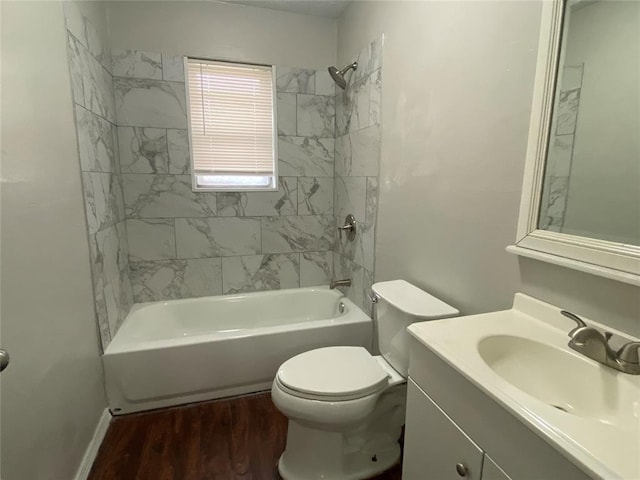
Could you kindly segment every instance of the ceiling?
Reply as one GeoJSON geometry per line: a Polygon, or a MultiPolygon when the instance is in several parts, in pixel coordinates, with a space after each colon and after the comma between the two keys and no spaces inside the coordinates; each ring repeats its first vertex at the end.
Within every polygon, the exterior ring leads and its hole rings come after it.
{"type": "Polygon", "coordinates": [[[302,14],[311,15],[329,18],[336,18],[340,16],[351,0],[222,0],[228,3],[233,3],[245,5],[302,14]]]}

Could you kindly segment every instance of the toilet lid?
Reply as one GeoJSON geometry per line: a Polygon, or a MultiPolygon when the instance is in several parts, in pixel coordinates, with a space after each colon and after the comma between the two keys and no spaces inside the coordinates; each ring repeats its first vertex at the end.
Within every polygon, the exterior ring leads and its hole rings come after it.
{"type": "Polygon", "coordinates": [[[362,347],[341,347],[320,348],[303,353],[293,357],[282,364],[278,371],[277,377],[279,382],[290,390],[315,397],[321,397],[347,399],[361,398],[381,390],[387,385],[388,374],[382,369],[372,355],[362,347]]]}

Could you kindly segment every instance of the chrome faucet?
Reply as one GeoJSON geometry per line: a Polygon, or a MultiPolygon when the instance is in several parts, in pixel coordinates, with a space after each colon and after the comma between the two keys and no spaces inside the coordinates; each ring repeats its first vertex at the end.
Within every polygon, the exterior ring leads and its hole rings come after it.
{"type": "Polygon", "coordinates": [[[640,360],[638,351],[640,348],[640,342],[630,342],[625,344],[616,351],[611,348],[609,344],[609,340],[612,335],[610,332],[601,333],[593,327],[589,327],[581,318],[570,312],[562,310],[560,313],[576,322],[577,326],[568,333],[571,338],[568,344],[569,347],[591,359],[622,372],[635,375],[640,375],[640,360]]]}
{"type": "Polygon", "coordinates": [[[350,287],[351,285],[351,279],[347,279],[335,280],[331,279],[329,287],[330,289],[334,289],[337,287],[350,287]]]}

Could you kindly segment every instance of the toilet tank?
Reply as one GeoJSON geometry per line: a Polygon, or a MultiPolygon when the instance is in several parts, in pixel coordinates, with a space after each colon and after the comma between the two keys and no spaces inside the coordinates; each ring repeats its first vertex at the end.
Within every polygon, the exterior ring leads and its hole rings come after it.
{"type": "Polygon", "coordinates": [[[378,345],[380,353],[393,368],[404,377],[408,376],[409,352],[407,327],[411,324],[417,322],[447,318],[457,316],[459,311],[417,287],[404,280],[395,280],[376,283],[372,287],[373,293],[377,299],[376,308],[378,335],[378,345]]]}

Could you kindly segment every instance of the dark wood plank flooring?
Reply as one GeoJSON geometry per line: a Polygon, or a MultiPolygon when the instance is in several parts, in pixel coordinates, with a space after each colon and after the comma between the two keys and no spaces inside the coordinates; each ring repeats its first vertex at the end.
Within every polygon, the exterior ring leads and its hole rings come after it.
{"type": "MultiPolygon", "coordinates": [[[[89,480],[213,480],[232,479],[255,480],[279,480],[276,463],[285,446],[287,426],[287,419],[274,407],[269,393],[264,393],[124,416],[114,417],[99,451],[89,476],[89,480]]],[[[399,465],[375,478],[377,480],[401,480],[401,469],[399,465]]]]}

